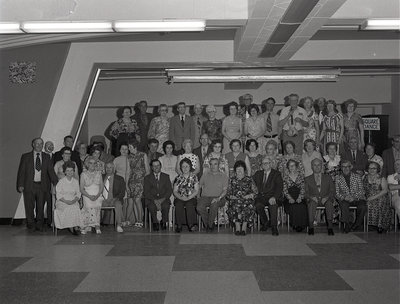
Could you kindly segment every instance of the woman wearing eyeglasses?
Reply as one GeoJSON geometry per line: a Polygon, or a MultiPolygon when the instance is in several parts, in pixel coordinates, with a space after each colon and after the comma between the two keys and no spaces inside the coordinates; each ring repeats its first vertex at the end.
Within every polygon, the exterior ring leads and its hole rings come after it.
{"type": "Polygon", "coordinates": [[[385,178],[380,176],[380,171],[381,169],[379,164],[375,162],[370,162],[368,165],[368,172],[364,178],[364,187],[366,195],[367,200],[368,212],[368,225],[376,227],[378,233],[386,232],[389,229],[391,220],[391,209],[390,202],[388,196],[388,186],[387,182],[385,178]]]}
{"type": "Polygon", "coordinates": [[[168,140],[169,134],[169,119],[167,116],[168,110],[168,106],[165,104],[161,104],[159,107],[158,112],[160,116],[158,116],[152,119],[150,123],[148,134],[148,138],[154,138],[158,140],[159,144],[157,152],[162,153],[164,153],[163,148],[163,143],[168,140]]]}

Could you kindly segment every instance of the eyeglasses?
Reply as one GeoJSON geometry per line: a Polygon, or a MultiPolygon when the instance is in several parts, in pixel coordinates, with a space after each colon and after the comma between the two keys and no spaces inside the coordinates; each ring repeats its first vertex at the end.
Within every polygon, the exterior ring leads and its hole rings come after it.
{"type": "Polygon", "coordinates": [[[369,170],[378,170],[378,168],[374,167],[370,167],[369,170]]]}
{"type": "Polygon", "coordinates": [[[95,162],[90,162],[88,164],[96,165],[95,164],[97,163],[95,162]]]}

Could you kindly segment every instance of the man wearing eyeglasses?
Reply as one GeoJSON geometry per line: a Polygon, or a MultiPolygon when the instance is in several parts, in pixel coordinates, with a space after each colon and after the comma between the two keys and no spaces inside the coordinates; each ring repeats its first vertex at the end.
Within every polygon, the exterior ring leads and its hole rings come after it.
{"type": "Polygon", "coordinates": [[[400,159],[400,134],[393,136],[392,143],[392,147],[383,151],[382,157],[384,162],[382,170],[382,176],[387,177],[387,176],[395,173],[395,165],[394,167],[395,161],[396,161],[400,159]]]}
{"type": "Polygon", "coordinates": [[[340,206],[341,210],[341,220],[344,224],[343,231],[344,233],[348,233],[352,230],[356,230],[361,227],[363,219],[367,210],[365,194],[365,191],[363,186],[362,177],[358,174],[352,172],[352,163],[348,160],[344,160],[341,165],[342,174],[338,175],[335,180],[336,188],[336,197],[340,206]],[[350,210],[348,209],[352,206],[357,207],[356,214],[356,219],[353,225],[351,227],[349,222],[350,214],[350,210]]]}

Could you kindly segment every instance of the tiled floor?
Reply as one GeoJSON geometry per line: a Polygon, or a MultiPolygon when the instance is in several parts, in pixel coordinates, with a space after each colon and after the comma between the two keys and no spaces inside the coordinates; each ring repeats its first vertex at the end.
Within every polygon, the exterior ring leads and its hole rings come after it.
{"type": "Polygon", "coordinates": [[[218,233],[187,233],[132,231],[116,234],[111,227],[104,228],[102,235],[73,236],[63,231],[56,237],[49,233],[28,234],[23,227],[0,226],[0,303],[108,303],[169,303],[173,304],[216,303],[285,303],[290,304],[308,303],[367,303],[400,304],[400,234],[390,233],[381,235],[371,232],[367,234],[359,233],[339,234],[329,238],[323,230],[313,236],[304,234],[281,232],[280,237],[273,237],[268,233],[256,233],[245,236],[233,236],[229,230],[223,230],[218,233]]]}

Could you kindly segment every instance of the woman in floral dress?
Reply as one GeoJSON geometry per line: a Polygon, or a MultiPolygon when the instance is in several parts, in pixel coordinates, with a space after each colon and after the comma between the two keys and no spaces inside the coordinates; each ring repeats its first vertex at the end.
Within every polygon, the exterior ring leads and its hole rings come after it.
{"type": "Polygon", "coordinates": [[[232,140],[241,138],[243,131],[243,126],[241,118],[237,116],[238,108],[238,104],[235,102],[231,102],[229,105],[229,111],[230,115],[225,117],[222,124],[222,133],[224,137],[223,142],[223,153],[225,154],[231,151],[230,148],[230,144],[232,140]]]}
{"type": "Polygon", "coordinates": [[[364,126],[363,121],[361,115],[356,112],[355,111],[357,107],[358,103],[353,99],[349,99],[343,103],[343,107],[344,113],[343,117],[344,123],[344,140],[347,146],[351,138],[355,137],[358,141],[358,148],[363,151],[364,147],[364,126]]]}
{"type": "Polygon", "coordinates": [[[252,226],[254,220],[255,212],[254,199],[258,192],[258,190],[253,179],[246,175],[246,164],[242,161],[236,161],[234,168],[235,175],[231,176],[228,187],[226,197],[228,204],[227,213],[231,223],[233,223],[235,227],[235,235],[246,235],[247,228],[252,226]]]}
{"type": "Polygon", "coordinates": [[[158,111],[160,116],[156,117],[151,120],[148,133],[148,137],[149,139],[154,138],[158,140],[159,142],[159,146],[157,152],[162,153],[164,153],[163,148],[163,143],[168,140],[169,134],[169,119],[167,116],[168,110],[168,106],[165,104],[161,104],[158,111]]]}
{"type": "Polygon", "coordinates": [[[140,142],[140,132],[138,124],[135,119],[131,119],[132,111],[130,107],[126,106],[127,107],[123,107],[122,114],[122,118],[118,119],[111,127],[109,136],[116,141],[116,155],[114,156],[119,156],[120,154],[119,150],[121,143],[126,142],[133,140],[136,140],[140,142]]]}
{"type": "Polygon", "coordinates": [[[248,156],[251,167],[251,176],[252,176],[259,170],[261,170],[261,166],[263,158],[263,154],[262,156],[258,151],[259,144],[258,143],[255,139],[248,139],[246,143],[246,150],[248,151],[247,156],[248,156]]]}
{"type": "Polygon", "coordinates": [[[302,106],[305,110],[307,114],[307,115],[306,119],[309,124],[308,126],[304,128],[304,135],[303,142],[307,140],[307,139],[311,139],[315,141],[317,145],[317,150],[319,150],[320,143],[319,142],[320,138],[319,121],[318,114],[314,111],[313,104],[313,99],[310,97],[305,97],[301,103],[300,101],[300,106],[302,106]]]}
{"type": "Polygon", "coordinates": [[[83,227],[81,227],[81,233],[84,234],[87,232],[91,231],[94,226],[97,234],[101,234],[100,225],[100,216],[101,208],[103,200],[102,193],[104,187],[103,182],[101,171],[96,170],[96,166],[97,160],[92,156],[88,156],[85,161],[86,170],[82,172],[80,182],[80,192],[82,193],[83,201],[83,207],[81,211],[83,219],[83,227]]]}
{"type": "Polygon", "coordinates": [[[390,228],[391,218],[391,214],[392,214],[390,202],[388,195],[388,186],[387,181],[384,177],[380,177],[380,171],[381,169],[378,163],[374,162],[370,162],[368,166],[368,173],[364,177],[364,189],[366,194],[368,210],[368,225],[376,227],[378,233],[386,232],[390,228]]]}
{"type": "Polygon", "coordinates": [[[336,102],[333,100],[328,100],[326,107],[326,115],[324,115],[322,124],[323,128],[321,133],[320,140],[323,141],[322,146],[326,147],[327,143],[333,142],[337,144],[338,150],[339,152],[339,145],[342,144],[343,138],[344,127],[343,122],[343,118],[342,114],[338,113],[336,106],[336,102]]]}
{"type": "Polygon", "coordinates": [[[283,143],[283,145],[284,155],[279,159],[278,170],[279,171],[281,172],[282,176],[288,174],[287,163],[290,159],[297,161],[299,164],[299,170],[304,176],[304,167],[302,163],[302,156],[295,154],[295,144],[291,141],[287,141],[283,143]]]}
{"type": "Polygon", "coordinates": [[[129,167],[129,175],[127,192],[128,202],[125,221],[127,226],[135,220],[135,227],[139,228],[143,228],[143,211],[141,199],[142,198],[143,190],[144,177],[150,173],[149,163],[146,154],[137,150],[139,144],[136,140],[128,144],[129,149],[130,153],[128,157],[129,167]]]}
{"type": "Polygon", "coordinates": [[[221,142],[223,138],[222,131],[222,121],[218,119],[217,120],[215,116],[216,114],[216,110],[215,106],[211,105],[206,106],[206,111],[208,115],[208,120],[204,121],[202,127],[202,134],[206,133],[211,141],[217,140],[221,140],[221,142]]]}

